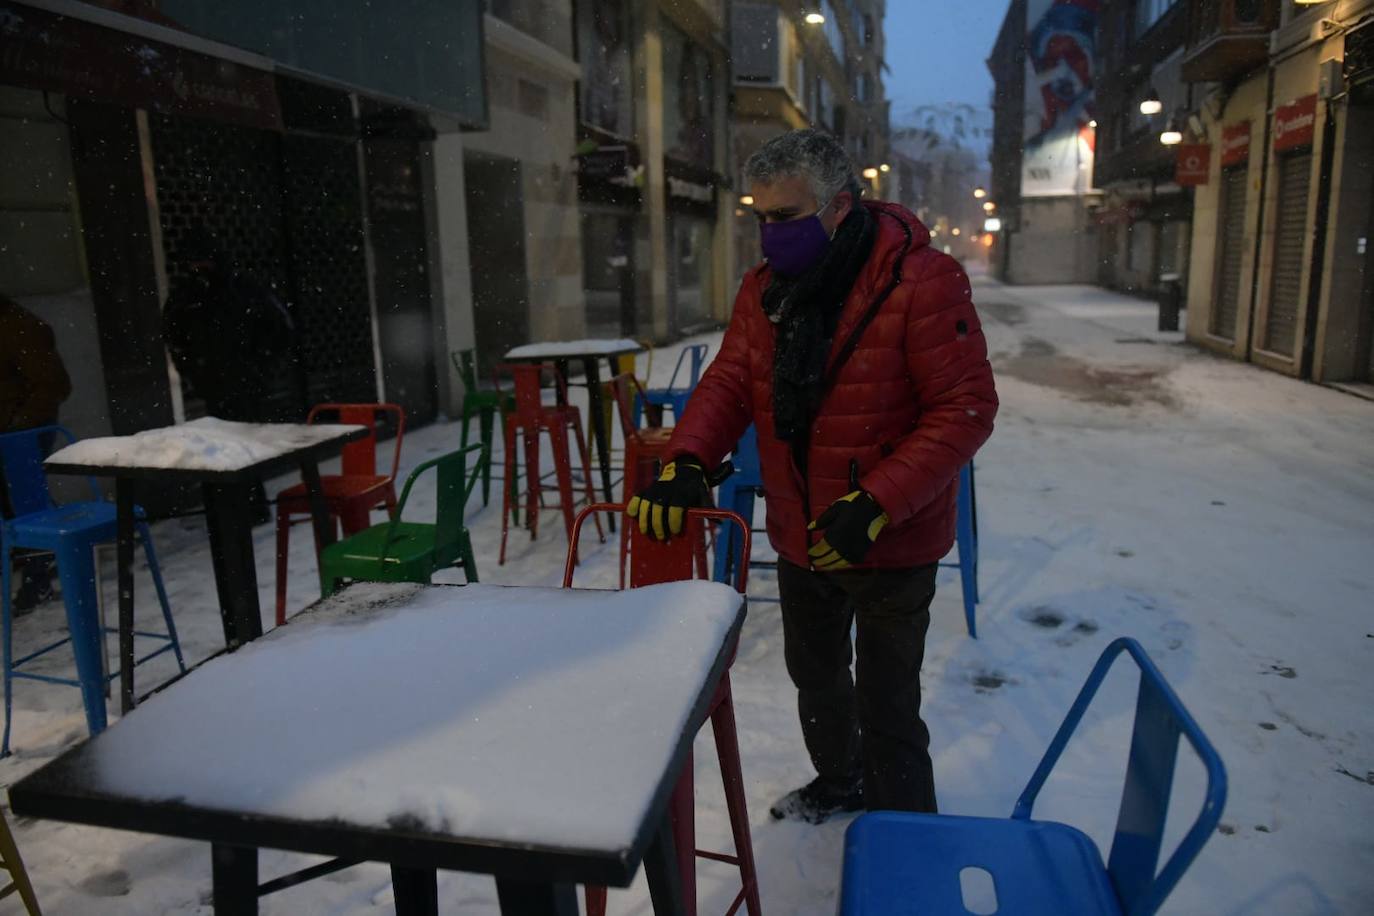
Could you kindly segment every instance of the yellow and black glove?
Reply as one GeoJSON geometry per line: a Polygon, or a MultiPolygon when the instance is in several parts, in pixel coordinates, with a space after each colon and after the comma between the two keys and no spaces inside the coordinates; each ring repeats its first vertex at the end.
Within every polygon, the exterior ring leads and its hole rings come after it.
{"type": "Polygon", "coordinates": [[[626,515],[637,520],[640,532],[661,541],[682,533],[686,509],[710,505],[710,494],[705,473],[699,459],[684,453],[663,467],[657,480],[641,493],[631,498],[626,508],[626,515]]]}
{"type": "Polygon", "coordinates": [[[814,521],[808,526],[808,530],[824,529],[824,537],[809,549],[809,555],[812,567],[818,571],[833,571],[843,569],[861,561],[890,519],[873,497],[863,490],[856,489],[835,501],[814,521]]]}

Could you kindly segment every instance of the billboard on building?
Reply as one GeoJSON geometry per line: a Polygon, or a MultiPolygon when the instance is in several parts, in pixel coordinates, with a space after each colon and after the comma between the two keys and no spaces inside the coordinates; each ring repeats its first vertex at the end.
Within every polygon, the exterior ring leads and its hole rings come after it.
{"type": "Polygon", "coordinates": [[[1027,0],[1025,111],[1021,194],[1026,197],[1082,194],[1089,190],[1092,175],[1094,98],[1093,62],[1095,57],[1095,38],[1100,0],[1027,0]]]}

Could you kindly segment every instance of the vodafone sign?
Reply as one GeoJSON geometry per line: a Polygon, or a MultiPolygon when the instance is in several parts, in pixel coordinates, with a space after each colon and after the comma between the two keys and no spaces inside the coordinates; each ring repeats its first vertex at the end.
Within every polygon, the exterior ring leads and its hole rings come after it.
{"type": "Polygon", "coordinates": [[[1209,144],[1187,144],[1178,146],[1176,153],[1176,163],[1175,182],[1182,186],[1200,186],[1208,183],[1211,148],[1209,144]]]}
{"type": "Polygon", "coordinates": [[[1246,120],[1235,124],[1224,126],[1222,134],[1221,166],[1226,167],[1239,165],[1248,161],[1251,133],[1250,121],[1246,120]]]}
{"type": "Polygon", "coordinates": [[[1315,134],[1316,95],[1312,94],[1278,108],[1275,113],[1274,128],[1274,150],[1279,152],[1312,145],[1315,134]]]}

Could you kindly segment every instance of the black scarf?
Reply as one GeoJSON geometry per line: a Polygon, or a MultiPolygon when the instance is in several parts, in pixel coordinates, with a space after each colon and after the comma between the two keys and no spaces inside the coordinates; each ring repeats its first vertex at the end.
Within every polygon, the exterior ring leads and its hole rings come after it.
{"type": "Polygon", "coordinates": [[[826,361],[845,299],[872,251],[876,232],[875,218],[861,204],[854,207],[837,230],[823,258],[805,273],[791,279],[774,274],[762,297],[762,306],[770,321],[777,326],[773,371],[774,433],[780,440],[792,442],[794,448],[804,448],[809,427],[820,406],[826,361]]]}

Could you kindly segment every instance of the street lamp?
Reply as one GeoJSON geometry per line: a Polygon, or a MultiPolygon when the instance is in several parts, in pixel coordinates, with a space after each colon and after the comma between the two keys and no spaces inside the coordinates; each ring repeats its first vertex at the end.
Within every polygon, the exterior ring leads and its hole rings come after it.
{"type": "Polygon", "coordinates": [[[1161,144],[1167,146],[1179,145],[1183,141],[1183,136],[1175,121],[1171,118],[1159,138],[1161,144]]]}
{"type": "Polygon", "coordinates": [[[891,166],[887,163],[882,163],[879,167],[880,172],[887,173],[891,171],[891,166]]]}
{"type": "Polygon", "coordinates": [[[879,175],[879,170],[874,167],[868,167],[862,170],[862,175],[865,179],[876,180],[879,175]]]}
{"type": "Polygon", "coordinates": [[[1098,123],[1096,119],[1092,119],[1087,123],[1090,128],[1095,130],[1098,126],[1098,123]]]}
{"type": "Polygon", "coordinates": [[[953,236],[959,236],[961,233],[961,229],[958,227],[954,227],[951,231],[953,236]]]}
{"type": "Polygon", "coordinates": [[[992,213],[996,208],[995,202],[990,201],[986,201],[982,204],[985,213],[992,213]]]}
{"type": "Polygon", "coordinates": [[[973,192],[973,196],[977,199],[981,199],[987,196],[987,191],[983,187],[979,186],[974,188],[973,192]]]}
{"type": "Polygon", "coordinates": [[[740,204],[745,207],[751,207],[754,203],[754,198],[750,195],[741,195],[739,199],[740,204]]]}
{"type": "Polygon", "coordinates": [[[1148,96],[1140,102],[1139,107],[1140,113],[1144,115],[1151,116],[1158,114],[1163,110],[1163,103],[1155,89],[1151,86],[1148,96]]]}
{"type": "Polygon", "coordinates": [[[804,22],[810,25],[821,25],[825,23],[825,19],[824,15],[816,11],[805,13],[804,18],[804,22]]]}
{"type": "Polygon", "coordinates": [[[988,233],[994,233],[1001,230],[1001,219],[994,217],[988,217],[984,223],[984,231],[988,233]]]}

